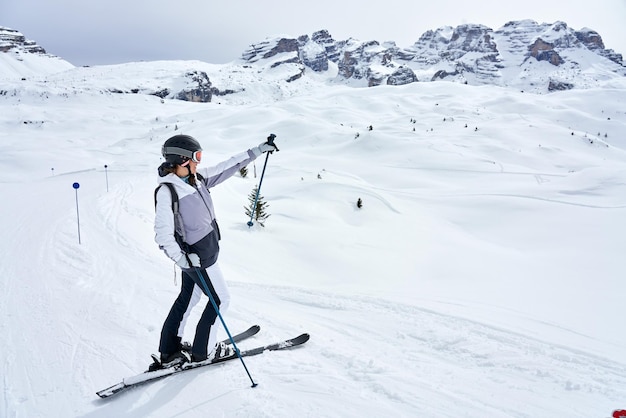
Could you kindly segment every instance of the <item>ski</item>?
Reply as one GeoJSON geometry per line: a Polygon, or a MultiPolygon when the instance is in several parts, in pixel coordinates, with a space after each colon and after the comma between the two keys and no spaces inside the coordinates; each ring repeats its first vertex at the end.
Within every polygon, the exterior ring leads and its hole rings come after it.
{"type": "MultiPolygon", "coordinates": [[[[235,343],[239,342],[243,340],[251,337],[257,334],[260,330],[260,326],[258,325],[253,325],[248,329],[240,333],[233,336],[232,337],[235,343]]],[[[230,338],[228,338],[222,341],[222,342],[226,344],[230,344],[231,343],[230,338]]]]}
{"type": "MultiPolygon", "coordinates": [[[[260,354],[266,351],[274,351],[281,350],[297,346],[303,344],[309,340],[310,336],[307,332],[294,338],[275,343],[246,350],[240,352],[242,357],[252,356],[260,354]]],[[[188,370],[209,365],[225,362],[226,361],[238,359],[238,355],[235,353],[230,356],[223,357],[210,361],[183,364],[181,371],[188,370]]]]}
{"type": "MultiPolygon", "coordinates": [[[[147,371],[138,375],[125,379],[121,382],[97,393],[100,397],[107,397],[143,381],[147,381],[157,379],[168,375],[172,373],[167,373],[162,376],[158,376],[159,372],[170,371],[170,369],[161,369],[151,372],[147,371]],[[131,385],[124,382],[131,381],[136,380],[139,382],[131,385]],[[141,380],[140,378],[144,378],[146,380],[141,380]]],[[[233,340],[237,343],[255,335],[260,331],[260,325],[254,325],[242,332],[232,336],[233,340]]],[[[230,337],[220,342],[227,344],[231,344],[230,337]]],[[[159,358],[153,354],[153,359],[159,358]]]]}
{"type": "MultiPolygon", "coordinates": [[[[169,368],[158,370],[151,372],[145,372],[138,375],[126,378],[121,382],[106,389],[97,392],[97,395],[102,398],[107,398],[120,392],[135,386],[145,383],[163,378],[174,374],[198,368],[217,364],[232,360],[238,359],[238,356],[235,352],[233,355],[213,360],[194,363],[187,363],[169,368]]],[[[310,336],[305,333],[294,338],[267,345],[254,348],[248,350],[240,351],[240,355],[243,357],[258,355],[266,351],[274,351],[291,348],[305,343],[309,340],[310,336]]]]}

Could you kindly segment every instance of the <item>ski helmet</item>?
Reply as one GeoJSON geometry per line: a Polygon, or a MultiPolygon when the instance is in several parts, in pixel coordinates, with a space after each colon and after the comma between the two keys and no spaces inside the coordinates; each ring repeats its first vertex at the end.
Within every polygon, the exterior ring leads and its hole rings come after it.
{"type": "Polygon", "coordinates": [[[190,159],[196,162],[200,162],[202,149],[198,141],[188,135],[175,135],[166,140],[162,147],[162,154],[166,161],[167,162],[180,165],[190,159]]]}

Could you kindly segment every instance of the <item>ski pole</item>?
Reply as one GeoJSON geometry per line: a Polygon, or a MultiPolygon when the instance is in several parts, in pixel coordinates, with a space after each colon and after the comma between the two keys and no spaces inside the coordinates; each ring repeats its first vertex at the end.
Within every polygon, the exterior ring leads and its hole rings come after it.
{"type": "Polygon", "coordinates": [[[195,270],[211,303],[217,314],[232,344],[234,349],[244,368],[252,384],[253,388],[257,386],[252,377],[234,340],[227,326],[211,293],[208,288],[207,284],[200,270],[198,267],[194,267],[195,270]]]}
{"type": "MultiPolygon", "coordinates": [[[[250,219],[246,224],[250,227],[254,226],[252,221],[255,212],[260,194],[261,187],[263,179],[269,156],[273,151],[267,153],[259,183],[254,203],[251,212],[250,219]]],[[[276,139],[276,134],[270,134],[267,139],[267,143],[275,147],[277,152],[279,151],[274,142],[275,137],[276,139]]]]}

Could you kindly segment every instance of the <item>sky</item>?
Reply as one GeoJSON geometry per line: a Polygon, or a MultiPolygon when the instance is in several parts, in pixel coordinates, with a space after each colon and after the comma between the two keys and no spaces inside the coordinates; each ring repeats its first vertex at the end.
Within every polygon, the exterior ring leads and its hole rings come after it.
{"type": "Polygon", "coordinates": [[[378,2],[319,0],[302,4],[277,0],[256,1],[248,0],[216,3],[204,0],[105,0],[0,0],[0,25],[18,30],[41,45],[50,53],[61,57],[76,65],[112,64],[145,60],[199,60],[215,64],[230,62],[240,57],[247,47],[268,37],[277,35],[300,36],[326,28],[336,40],[351,38],[363,40],[394,41],[400,47],[410,46],[426,31],[448,25],[455,26],[465,23],[481,23],[496,30],[511,20],[531,19],[541,23],[563,21],[576,30],[586,27],[596,30],[602,37],[606,47],[626,56],[626,0],[603,0],[592,5],[587,1],[545,1],[527,0],[522,2],[441,0],[427,3],[405,0],[378,2]]]}

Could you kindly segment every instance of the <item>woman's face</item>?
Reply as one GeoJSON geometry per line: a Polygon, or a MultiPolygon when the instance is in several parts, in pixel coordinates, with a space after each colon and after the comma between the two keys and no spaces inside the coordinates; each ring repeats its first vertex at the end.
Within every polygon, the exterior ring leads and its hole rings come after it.
{"type": "Polygon", "coordinates": [[[188,175],[190,170],[195,176],[198,163],[197,163],[190,159],[181,165],[176,166],[176,174],[180,177],[184,177],[188,175]]]}

